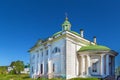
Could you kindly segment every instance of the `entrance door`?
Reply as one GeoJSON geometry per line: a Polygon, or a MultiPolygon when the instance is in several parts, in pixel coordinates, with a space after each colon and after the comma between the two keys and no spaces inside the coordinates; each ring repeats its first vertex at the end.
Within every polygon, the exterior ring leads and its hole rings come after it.
{"type": "Polygon", "coordinates": [[[99,71],[100,67],[99,63],[99,59],[94,59],[93,58],[92,62],[91,66],[92,64],[91,69],[92,75],[99,75],[99,71]]]}
{"type": "Polygon", "coordinates": [[[99,62],[98,61],[93,63],[92,64],[92,73],[93,75],[97,75],[98,73],[99,66],[99,62]]]}

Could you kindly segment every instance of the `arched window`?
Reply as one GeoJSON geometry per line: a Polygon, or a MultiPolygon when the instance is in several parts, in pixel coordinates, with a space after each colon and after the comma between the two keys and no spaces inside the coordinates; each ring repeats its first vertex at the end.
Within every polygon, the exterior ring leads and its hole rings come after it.
{"type": "Polygon", "coordinates": [[[55,47],[52,52],[52,53],[56,53],[60,52],[60,48],[56,47],[55,47]]]}

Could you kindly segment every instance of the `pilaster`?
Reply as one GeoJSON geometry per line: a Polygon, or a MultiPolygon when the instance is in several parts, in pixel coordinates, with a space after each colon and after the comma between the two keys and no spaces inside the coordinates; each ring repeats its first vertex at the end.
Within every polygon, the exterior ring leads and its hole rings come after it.
{"type": "Polygon", "coordinates": [[[43,67],[42,74],[43,76],[45,72],[45,65],[43,60],[42,62],[43,67]]]}
{"type": "Polygon", "coordinates": [[[51,54],[51,45],[48,45],[48,78],[51,79],[52,77],[52,67],[51,54]]]}
{"type": "Polygon", "coordinates": [[[101,75],[104,76],[104,56],[106,55],[102,54],[101,55],[101,75]]]}

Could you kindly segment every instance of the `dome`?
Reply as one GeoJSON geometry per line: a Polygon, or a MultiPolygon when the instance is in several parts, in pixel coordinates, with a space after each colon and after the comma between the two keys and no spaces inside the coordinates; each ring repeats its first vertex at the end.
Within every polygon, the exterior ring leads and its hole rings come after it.
{"type": "Polygon", "coordinates": [[[79,52],[82,51],[90,51],[90,50],[94,51],[92,50],[97,51],[98,50],[99,51],[103,50],[101,51],[107,51],[111,50],[111,49],[105,46],[99,45],[90,45],[88,46],[84,46],[80,48],[79,52]]]}

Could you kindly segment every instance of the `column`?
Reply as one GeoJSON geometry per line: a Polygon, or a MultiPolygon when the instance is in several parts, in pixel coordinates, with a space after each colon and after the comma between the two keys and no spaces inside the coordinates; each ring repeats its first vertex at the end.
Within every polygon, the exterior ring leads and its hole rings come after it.
{"type": "Polygon", "coordinates": [[[79,60],[76,56],[76,74],[78,77],[79,73],[79,60]]]}
{"type": "Polygon", "coordinates": [[[40,73],[40,63],[38,63],[38,68],[37,66],[38,70],[37,68],[38,72],[37,70],[37,75],[41,74],[40,73]]]}
{"type": "Polygon", "coordinates": [[[81,58],[80,55],[78,59],[79,65],[79,77],[81,74],[81,65],[82,67],[81,62],[81,58]]]}
{"type": "Polygon", "coordinates": [[[41,73],[42,77],[44,74],[44,70],[45,72],[44,67],[45,60],[44,55],[45,55],[44,52],[45,52],[43,48],[42,51],[42,60],[40,66],[40,68],[42,63],[42,69],[40,71],[42,70],[42,75],[41,73]]]}
{"type": "MultiPolygon", "coordinates": [[[[77,54],[76,57],[75,61],[76,63],[75,62],[76,66],[76,75],[79,76],[79,59],[77,54]]],[[[75,45],[75,52],[77,52],[77,45],[75,45]]]]}
{"type": "Polygon", "coordinates": [[[104,54],[102,54],[101,57],[101,74],[103,77],[104,73],[104,54]]]}
{"type": "Polygon", "coordinates": [[[85,59],[84,55],[81,55],[81,75],[83,76],[85,73],[85,59]]]}
{"type": "Polygon", "coordinates": [[[51,57],[51,45],[49,43],[48,48],[48,61],[51,57]]]}
{"type": "Polygon", "coordinates": [[[44,75],[45,71],[45,67],[44,60],[42,63],[43,67],[42,71],[42,75],[44,75]]]}
{"type": "Polygon", "coordinates": [[[37,75],[39,75],[40,71],[40,50],[38,50],[37,57],[37,75]]]}
{"type": "Polygon", "coordinates": [[[106,55],[106,75],[109,75],[109,55],[106,55]]]}
{"type": "Polygon", "coordinates": [[[52,63],[50,59],[48,62],[48,78],[51,79],[52,77],[52,63]]]}
{"type": "Polygon", "coordinates": [[[90,73],[90,57],[91,56],[87,55],[87,74],[89,77],[90,73]]]}
{"type": "Polygon", "coordinates": [[[34,75],[38,74],[37,73],[37,54],[35,54],[35,59],[34,57],[35,62],[34,71],[34,75]]]}

